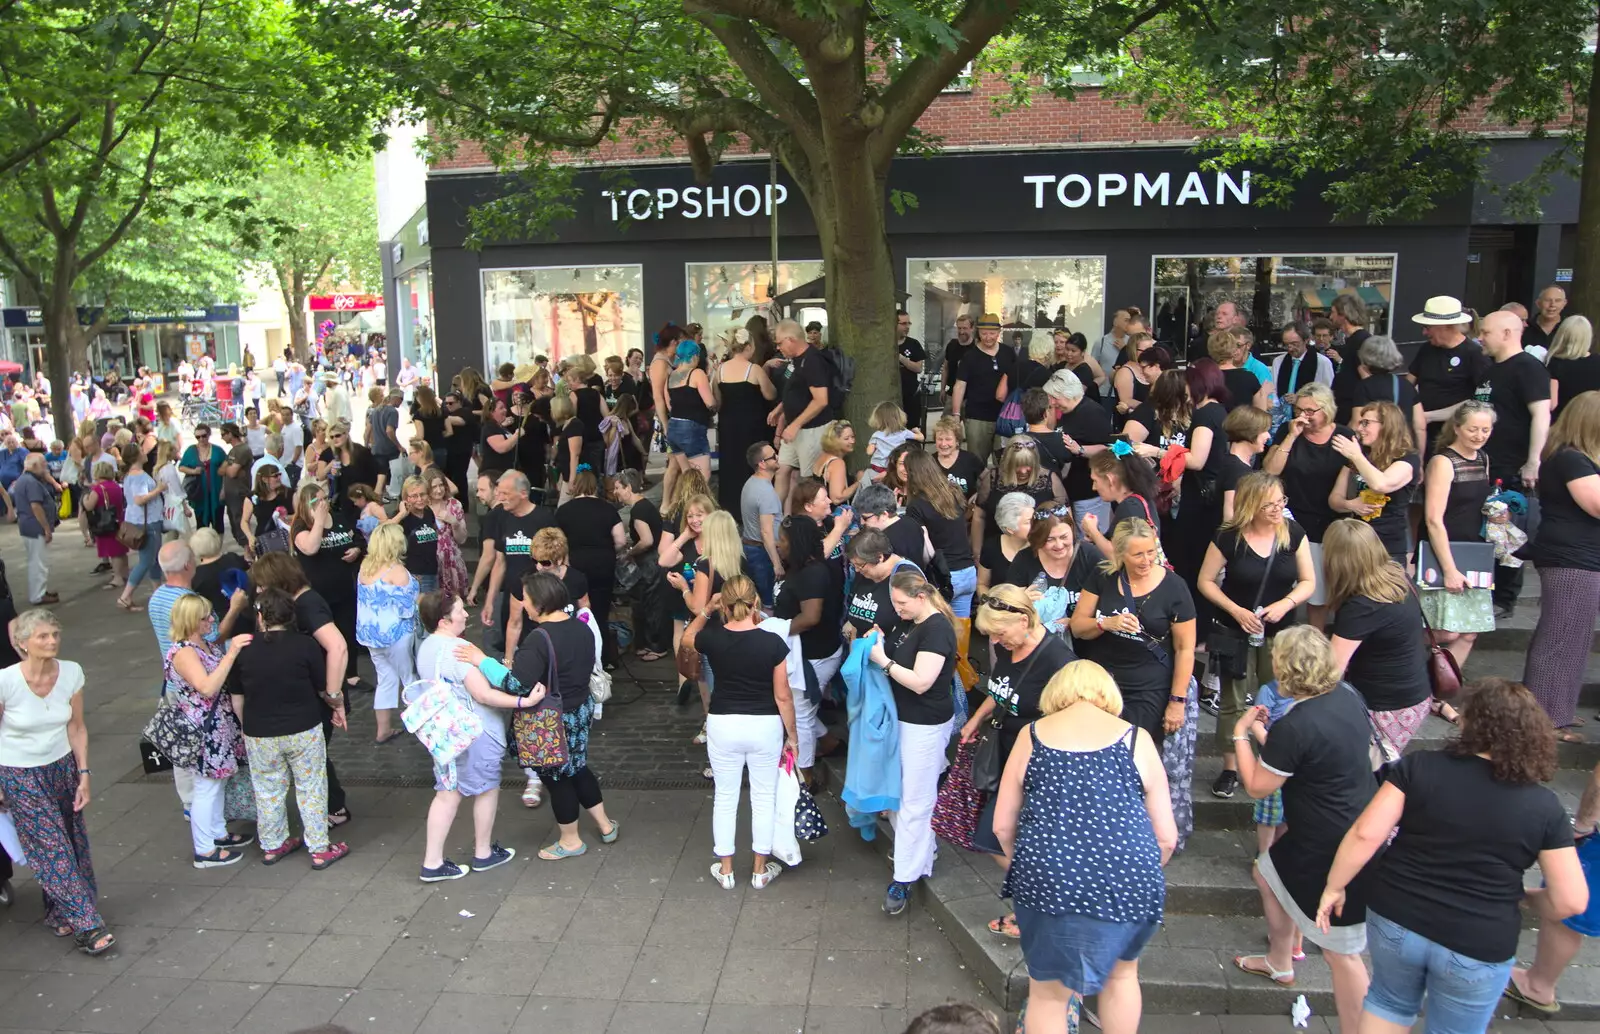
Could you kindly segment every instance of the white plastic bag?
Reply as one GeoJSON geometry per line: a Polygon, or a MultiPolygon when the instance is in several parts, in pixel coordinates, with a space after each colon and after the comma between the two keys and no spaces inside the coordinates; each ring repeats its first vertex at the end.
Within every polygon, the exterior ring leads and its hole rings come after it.
{"type": "Polygon", "coordinates": [[[8,810],[0,810],[0,845],[14,864],[28,866],[13,819],[8,810]]]}
{"type": "Polygon", "coordinates": [[[799,798],[800,787],[794,755],[786,749],[780,759],[777,784],[772,847],[772,856],[787,866],[793,867],[801,862],[800,846],[795,834],[794,814],[799,798]]]}

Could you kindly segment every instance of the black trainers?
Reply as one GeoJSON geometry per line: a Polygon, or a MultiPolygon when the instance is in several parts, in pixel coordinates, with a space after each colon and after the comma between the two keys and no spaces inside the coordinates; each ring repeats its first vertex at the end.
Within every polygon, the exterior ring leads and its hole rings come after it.
{"type": "Polygon", "coordinates": [[[1225,799],[1232,799],[1239,785],[1239,779],[1236,771],[1224,769],[1213,784],[1211,791],[1214,797],[1225,799]]]}
{"type": "Polygon", "coordinates": [[[1494,613],[1497,620],[1509,620],[1514,616],[1515,610],[1515,603],[1497,603],[1494,604],[1494,613]]]}
{"type": "Polygon", "coordinates": [[[482,872],[502,865],[513,859],[516,853],[514,849],[507,849],[502,847],[497,843],[492,843],[490,854],[483,858],[474,857],[471,866],[472,871],[482,872]]]}
{"type": "Polygon", "coordinates": [[[886,893],[883,909],[889,916],[895,916],[904,912],[908,904],[909,888],[907,884],[895,881],[889,884],[886,893]]]}
{"type": "Polygon", "coordinates": [[[429,883],[460,879],[472,871],[470,867],[463,867],[445,858],[440,866],[431,869],[426,867],[420,868],[420,880],[425,883],[429,883]]]}

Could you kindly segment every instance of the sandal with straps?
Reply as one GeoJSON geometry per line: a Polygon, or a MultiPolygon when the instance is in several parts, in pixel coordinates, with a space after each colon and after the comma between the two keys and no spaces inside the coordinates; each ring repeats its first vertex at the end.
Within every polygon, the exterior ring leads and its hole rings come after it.
{"type": "Polygon", "coordinates": [[[89,930],[77,933],[74,936],[78,949],[87,955],[96,956],[103,954],[116,944],[116,939],[103,925],[89,930]]]}
{"type": "Polygon", "coordinates": [[[720,862],[714,862],[710,867],[710,873],[715,881],[725,890],[734,890],[737,883],[737,876],[733,871],[723,872],[720,862]]]}
{"type": "Polygon", "coordinates": [[[1282,971],[1273,970],[1267,956],[1263,954],[1235,956],[1233,962],[1237,969],[1245,973],[1266,978],[1281,986],[1290,987],[1294,985],[1296,977],[1293,969],[1282,971]],[[1259,959],[1259,968],[1248,965],[1259,959]]]}

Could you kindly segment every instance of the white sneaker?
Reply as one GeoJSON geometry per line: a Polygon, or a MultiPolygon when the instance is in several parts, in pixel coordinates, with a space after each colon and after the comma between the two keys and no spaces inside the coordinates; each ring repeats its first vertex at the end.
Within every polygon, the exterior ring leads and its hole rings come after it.
{"type": "Polygon", "coordinates": [[[530,779],[526,785],[521,798],[523,805],[530,809],[538,808],[542,803],[542,784],[536,779],[530,779]]]}

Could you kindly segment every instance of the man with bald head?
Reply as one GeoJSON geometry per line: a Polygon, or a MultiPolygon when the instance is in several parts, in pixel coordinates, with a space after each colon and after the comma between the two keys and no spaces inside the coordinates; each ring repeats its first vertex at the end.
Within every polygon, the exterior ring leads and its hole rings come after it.
{"type": "MultiPolygon", "coordinates": [[[[1546,366],[1523,350],[1523,323],[1513,312],[1495,311],[1483,318],[1482,347],[1493,363],[1476,396],[1494,406],[1497,420],[1486,447],[1490,478],[1501,481],[1505,488],[1525,493],[1529,501],[1529,519],[1533,518],[1540,459],[1550,427],[1550,377],[1546,366]]],[[[1497,567],[1493,594],[1497,617],[1509,618],[1513,612],[1522,582],[1523,568],[1497,567]]]]}
{"type": "Polygon", "coordinates": [[[1552,284],[1541,291],[1535,301],[1533,318],[1528,320],[1523,340],[1524,348],[1539,347],[1547,349],[1553,336],[1561,321],[1568,299],[1563,288],[1552,284]]]}
{"type": "Polygon", "coordinates": [[[792,365],[792,371],[784,383],[779,402],[769,414],[768,423],[777,429],[779,470],[776,486],[780,499],[787,499],[787,491],[798,470],[800,477],[808,476],[821,452],[823,434],[833,417],[828,396],[830,373],[827,360],[818,349],[810,345],[799,323],[793,320],[782,320],[772,331],[778,349],[792,365]]]}

